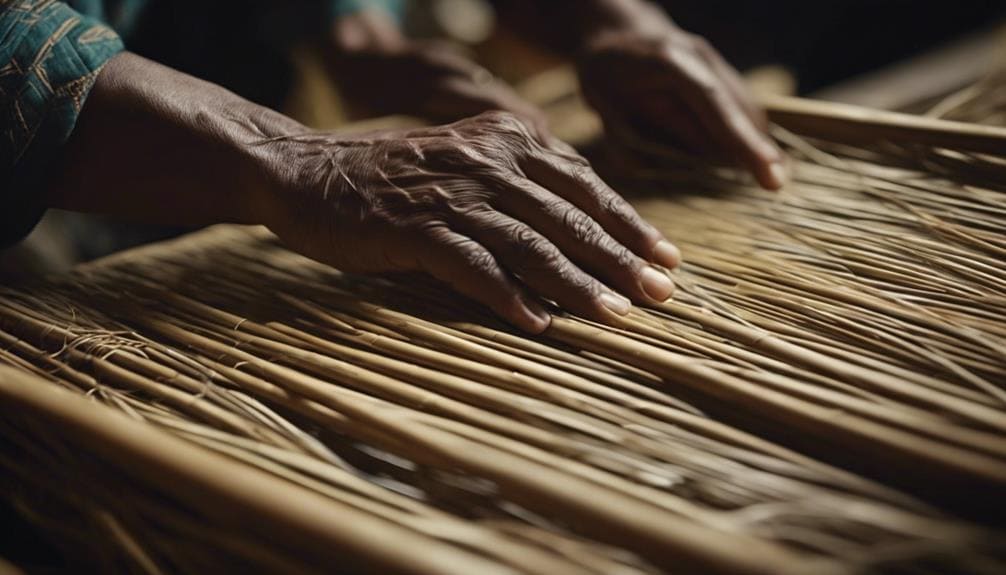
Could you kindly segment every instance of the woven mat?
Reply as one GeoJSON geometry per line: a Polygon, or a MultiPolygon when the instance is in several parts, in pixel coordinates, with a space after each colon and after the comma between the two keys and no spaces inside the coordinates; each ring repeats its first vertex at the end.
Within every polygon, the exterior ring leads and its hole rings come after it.
{"type": "Polygon", "coordinates": [[[423,277],[352,277],[287,251],[262,229],[221,226],[83,266],[73,274],[0,293],[0,360],[17,370],[0,370],[0,477],[5,496],[71,554],[92,565],[146,572],[346,571],[587,573],[706,572],[738,573],[843,572],[1002,572],[1006,565],[1001,523],[1006,514],[1006,196],[999,159],[944,150],[862,149],[806,142],[781,133],[794,159],[794,182],[780,193],[763,192],[732,172],[682,161],[655,152],[630,175],[611,180],[685,252],[673,301],[635,311],[617,326],[603,326],[554,310],[553,326],[539,338],[516,333],[480,308],[423,277]]]}

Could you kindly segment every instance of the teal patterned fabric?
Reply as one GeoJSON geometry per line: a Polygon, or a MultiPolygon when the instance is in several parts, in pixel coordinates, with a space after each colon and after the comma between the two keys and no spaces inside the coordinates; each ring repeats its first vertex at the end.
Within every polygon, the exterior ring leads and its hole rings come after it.
{"type": "Polygon", "coordinates": [[[97,20],[83,15],[61,2],[32,0],[0,0],[0,244],[12,243],[27,234],[45,210],[38,189],[45,169],[68,138],[87,94],[104,63],[123,48],[122,42],[112,30],[97,20]]]}
{"type": "MultiPolygon", "coordinates": [[[[43,177],[71,133],[84,101],[102,66],[124,48],[122,38],[129,39],[146,10],[157,3],[153,0],[0,0],[0,248],[18,241],[30,231],[44,212],[44,201],[40,192],[43,177]]],[[[262,33],[274,35],[279,43],[321,31],[321,27],[334,18],[369,8],[384,9],[399,19],[404,11],[405,0],[249,0],[245,6],[266,22],[262,33]]],[[[197,8],[193,8],[193,18],[201,17],[197,8]]]]}

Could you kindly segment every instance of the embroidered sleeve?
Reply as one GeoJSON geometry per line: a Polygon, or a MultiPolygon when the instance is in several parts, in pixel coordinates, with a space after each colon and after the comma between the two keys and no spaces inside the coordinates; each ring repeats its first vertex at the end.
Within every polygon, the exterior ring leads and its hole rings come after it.
{"type": "Polygon", "coordinates": [[[81,15],[62,2],[47,0],[0,0],[0,246],[16,242],[29,232],[44,211],[41,185],[46,171],[69,136],[86,97],[104,63],[124,48],[122,42],[113,31],[98,21],[81,15]]]}

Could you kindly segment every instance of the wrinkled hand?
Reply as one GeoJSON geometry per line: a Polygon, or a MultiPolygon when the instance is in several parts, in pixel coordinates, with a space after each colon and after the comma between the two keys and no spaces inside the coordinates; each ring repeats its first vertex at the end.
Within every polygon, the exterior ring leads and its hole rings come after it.
{"type": "Polygon", "coordinates": [[[763,111],[755,104],[738,75],[704,39],[681,30],[668,20],[650,20],[646,31],[620,30],[601,33],[587,43],[579,64],[582,87],[588,101],[601,115],[609,132],[618,139],[619,134],[633,133],[666,139],[691,152],[719,158],[747,168],[764,188],[777,189],[783,185],[785,177],[781,153],[766,134],[767,122],[763,111]]]}
{"type": "Polygon", "coordinates": [[[542,141],[546,141],[548,132],[545,116],[537,107],[521,98],[504,82],[498,80],[487,70],[465,56],[459,49],[442,42],[405,42],[400,45],[379,47],[375,46],[341,52],[330,59],[334,77],[340,81],[340,89],[351,104],[372,114],[407,114],[426,118],[436,122],[451,122],[492,110],[508,111],[518,117],[542,141]]]}
{"type": "Polygon", "coordinates": [[[605,285],[639,302],[662,301],[670,296],[674,286],[666,275],[649,265],[649,261],[672,267],[678,264],[679,252],[596,175],[583,157],[542,146],[512,114],[493,111],[446,126],[351,136],[314,132],[272,140],[277,185],[267,223],[287,244],[309,256],[349,272],[423,271],[452,285],[456,290],[488,306],[506,320],[532,333],[547,328],[549,317],[531,293],[539,294],[578,314],[602,321],[627,313],[631,302],[605,285]]]}

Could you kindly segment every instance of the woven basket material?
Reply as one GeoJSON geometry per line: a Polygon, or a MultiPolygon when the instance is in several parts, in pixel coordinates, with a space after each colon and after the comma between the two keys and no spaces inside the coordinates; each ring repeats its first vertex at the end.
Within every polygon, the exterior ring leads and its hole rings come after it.
{"type": "Polygon", "coordinates": [[[611,180],[683,250],[686,263],[672,274],[678,289],[672,302],[635,310],[618,326],[603,326],[555,311],[553,325],[538,339],[517,334],[474,305],[422,277],[367,278],[346,275],[288,251],[264,230],[223,226],[90,264],[65,277],[0,293],[0,360],[19,371],[0,371],[0,476],[6,492],[70,551],[93,563],[138,571],[326,571],[324,560],[348,571],[591,573],[685,571],[736,573],[840,572],[870,568],[888,572],[996,572],[1006,568],[1000,523],[1006,514],[1006,179],[1003,158],[954,149],[885,144],[862,147],[800,138],[778,129],[792,159],[792,182],[779,193],[758,190],[735,173],[641,146],[638,167],[611,180]],[[89,401],[46,402],[24,390],[28,372],[35,387],[61,387],[89,401]],[[289,509],[256,501],[269,488],[289,509]],[[324,528],[339,513],[346,518],[340,529],[324,528]]]}

